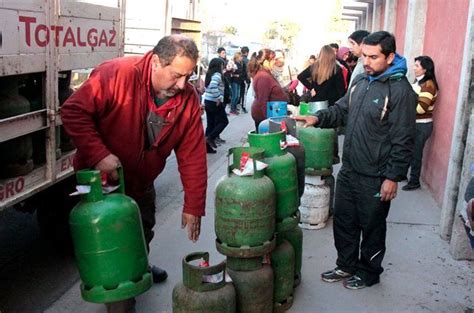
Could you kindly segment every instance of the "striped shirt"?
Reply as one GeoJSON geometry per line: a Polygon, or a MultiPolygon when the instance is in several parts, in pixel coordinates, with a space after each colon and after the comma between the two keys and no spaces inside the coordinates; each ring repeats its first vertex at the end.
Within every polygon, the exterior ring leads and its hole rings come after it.
{"type": "Polygon", "coordinates": [[[414,90],[418,95],[417,112],[416,118],[418,122],[432,122],[432,115],[437,96],[437,90],[435,85],[432,80],[428,80],[423,83],[419,85],[417,81],[412,86],[414,90]]]}
{"type": "Polygon", "coordinates": [[[224,98],[224,83],[222,79],[222,75],[219,73],[214,73],[209,84],[205,89],[204,99],[209,101],[218,102],[223,102],[224,98]]]}

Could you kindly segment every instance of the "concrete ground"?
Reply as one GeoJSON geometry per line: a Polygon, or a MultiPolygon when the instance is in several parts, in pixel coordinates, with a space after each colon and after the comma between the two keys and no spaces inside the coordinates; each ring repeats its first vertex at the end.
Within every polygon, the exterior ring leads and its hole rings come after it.
{"type": "MultiPolygon", "coordinates": [[[[474,264],[467,261],[454,261],[448,251],[449,245],[439,237],[438,232],[440,216],[440,210],[426,189],[423,188],[412,192],[398,191],[398,197],[392,203],[388,219],[387,250],[383,264],[385,271],[381,277],[381,283],[358,291],[352,291],[344,288],[341,283],[328,284],[320,280],[320,273],[335,266],[336,251],[333,244],[332,221],[322,230],[304,230],[302,282],[295,292],[294,304],[288,312],[443,312],[456,313],[473,312],[474,304],[474,264]]],[[[147,292],[137,298],[137,312],[172,312],[172,288],[182,279],[181,260],[186,254],[197,251],[207,251],[211,253],[211,265],[225,258],[216,251],[215,245],[213,201],[216,183],[226,172],[227,161],[226,150],[231,147],[241,145],[245,142],[246,132],[253,129],[253,122],[249,114],[229,117],[231,121],[221,137],[227,140],[226,144],[218,148],[218,154],[208,154],[208,186],[206,215],[203,219],[201,237],[197,243],[190,242],[185,231],[180,229],[183,193],[176,166],[175,158],[171,157],[164,172],[156,182],[158,208],[155,238],[151,244],[150,263],[159,265],[168,271],[169,277],[165,283],[155,285],[147,292]]],[[[105,312],[105,306],[85,302],[80,298],[79,281],[47,309],[47,313],[84,312],[105,312]]],[[[335,166],[336,173],[341,166],[335,166]]]]}

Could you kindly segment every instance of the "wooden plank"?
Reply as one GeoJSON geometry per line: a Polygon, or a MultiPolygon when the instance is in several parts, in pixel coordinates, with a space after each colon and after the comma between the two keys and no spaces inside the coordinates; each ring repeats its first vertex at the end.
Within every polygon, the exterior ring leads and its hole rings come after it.
{"type": "Polygon", "coordinates": [[[59,71],[71,70],[76,69],[83,69],[92,68],[96,66],[106,60],[117,57],[121,56],[121,51],[112,51],[110,52],[101,52],[85,53],[63,54],[59,55],[58,68],[59,71]]]}
{"type": "Polygon", "coordinates": [[[138,54],[142,55],[148,52],[153,49],[154,46],[140,45],[125,45],[125,54],[128,55],[134,55],[138,54]]]}
{"type": "Polygon", "coordinates": [[[38,53],[36,54],[7,55],[0,55],[0,76],[4,76],[24,74],[31,73],[44,72],[46,69],[46,58],[45,53],[38,53]]]}
{"type": "Polygon", "coordinates": [[[41,167],[36,169],[27,175],[11,178],[3,180],[0,180],[0,210],[4,209],[13,205],[28,197],[37,192],[37,190],[41,188],[45,188],[49,183],[46,179],[46,166],[41,167]]]}
{"type": "Polygon", "coordinates": [[[10,0],[0,0],[0,7],[5,8],[16,10],[35,11],[40,12],[44,12],[45,1],[43,0],[30,0],[26,1],[10,0]]]}
{"type": "Polygon", "coordinates": [[[23,114],[4,119],[0,119],[0,142],[4,142],[8,140],[28,134],[48,127],[49,125],[48,120],[46,115],[47,109],[36,111],[23,114]]]}
{"type": "Polygon", "coordinates": [[[201,28],[201,22],[197,21],[173,17],[172,20],[172,29],[179,30],[185,30],[189,32],[200,32],[201,28]]]}
{"type": "Polygon", "coordinates": [[[60,2],[59,15],[65,17],[78,17],[91,19],[98,20],[119,21],[120,17],[120,10],[118,7],[106,6],[88,3],[83,2],[71,1],[67,1],[63,0],[60,2]]]}
{"type": "Polygon", "coordinates": [[[0,211],[28,198],[32,195],[40,191],[45,189],[54,183],[67,177],[73,174],[73,162],[75,151],[72,151],[62,156],[62,157],[55,161],[55,178],[50,180],[46,179],[46,166],[42,166],[37,168],[27,175],[0,180],[0,211]]]}
{"type": "Polygon", "coordinates": [[[125,44],[136,45],[140,45],[155,46],[158,42],[164,35],[163,30],[157,29],[145,29],[127,28],[127,31],[125,35],[125,44]]]}

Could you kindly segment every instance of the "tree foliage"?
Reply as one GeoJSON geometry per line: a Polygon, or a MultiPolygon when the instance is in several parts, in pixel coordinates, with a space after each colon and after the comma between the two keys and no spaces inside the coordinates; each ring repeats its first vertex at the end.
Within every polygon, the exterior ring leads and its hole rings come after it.
{"type": "Polygon", "coordinates": [[[341,18],[343,6],[341,0],[336,0],[335,3],[334,8],[331,13],[329,21],[328,32],[333,33],[347,33],[349,30],[350,26],[350,22],[345,20],[342,20],[341,18]]]}
{"type": "Polygon", "coordinates": [[[300,26],[294,22],[288,21],[273,21],[269,23],[268,28],[265,32],[263,38],[264,42],[268,42],[274,40],[280,40],[287,49],[291,49],[293,46],[293,41],[297,36],[300,30],[300,26]]]}
{"type": "Polygon", "coordinates": [[[226,26],[223,28],[223,32],[228,34],[235,35],[239,32],[238,31],[236,27],[234,26],[226,26]]]}

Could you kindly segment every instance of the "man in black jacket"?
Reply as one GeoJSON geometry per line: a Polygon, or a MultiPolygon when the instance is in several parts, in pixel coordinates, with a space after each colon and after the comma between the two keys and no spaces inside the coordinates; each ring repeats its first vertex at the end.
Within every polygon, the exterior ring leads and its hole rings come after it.
{"type": "Polygon", "coordinates": [[[328,109],[319,111],[313,116],[295,118],[306,122],[305,127],[316,125],[322,128],[332,128],[342,123],[346,126],[342,166],[337,178],[334,213],[334,238],[338,255],[336,268],[321,274],[322,280],[328,282],[344,280],[344,287],[351,289],[359,289],[378,283],[383,269],[381,265],[385,252],[386,220],[391,202],[397,196],[397,183],[405,178],[414,146],[416,109],[417,98],[405,76],[407,71],[406,60],[396,53],[395,37],[386,31],[374,32],[365,38],[362,47],[365,74],[359,76],[345,96],[328,109]]]}

